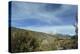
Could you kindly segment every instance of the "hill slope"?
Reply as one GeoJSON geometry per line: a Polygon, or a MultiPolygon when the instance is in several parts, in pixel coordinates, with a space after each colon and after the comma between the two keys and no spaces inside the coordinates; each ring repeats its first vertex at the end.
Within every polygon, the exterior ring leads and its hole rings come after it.
{"type": "Polygon", "coordinates": [[[75,39],[71,39],[71,37],[67,36],[63,36],[62,34],[62,36],[58,34],[54,35],[44,33],[40,32],[33,31],[21,29],[17,28],[11,27],[11,52],[26,52],[39,51],[43,51],[56,50],[70,49],[76,49],[77,47],[77,41],[75,39]]]}

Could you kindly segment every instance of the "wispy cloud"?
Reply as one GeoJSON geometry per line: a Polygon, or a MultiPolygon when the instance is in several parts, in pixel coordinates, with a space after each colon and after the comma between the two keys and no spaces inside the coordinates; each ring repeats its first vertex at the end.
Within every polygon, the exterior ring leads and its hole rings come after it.
{"type": "MultiPolygon", "coordinates": [[[[54,7],[52,10],[56,7],[53,6],[51,6],[47,4],[41,4],[27,3],[20,3],[16,2],[18,3],[14,2],[12,4],[12,20],[21,20],[25,19],[26,20],[31,18],[32,20],[32,18],[35,19],[35,18],[41,20],[45,22],[49,22],[47,23],[51,24],[51,21],[56,21],[60,23],[61,22],[59,18],[55,16],[55,12],[54,14],[55,10],[54,12],[44,11],[47,9],[49,9],[53,7],[54,7]],[[48,5],[49,7],[49,8],[47,7],[48,5]]],[[[55,5],[58,6],[60,5],[55,5]]],[[[56,8],[56,9],[57,9],[58,8],[56,8]]]]}
{"type": "MultiPolygon", "coordinates": [[[[76,19],[73,19],[73,16],[75,18],[73,14],[75,14],[76,11],[77,11],[77,8],[76,8],[77,6],[72,6],[72,5],[61,5],[61,4],[41,4],[39,3],[38,5],[37,3],[25,3],[25,2],[12,2],[12,21],[16,20],[15,21],[19,21],[19,20],[27,20],[31,18],[31,19],[37,19],[41,21],[47,22],[48,24],[53,24],[53,21],[54,23],[57,22],[57,24],[60,24],[60,25],[63,24],[66,20],[63,20],[63,17],[64,17],[64,19],[67,19],[68,18],[69,21],[69,17],[71,20],[69,24],[76,19]],[[72,11],[71,14],[69,14],[71,10],[72,11]],[[70,16],[67,16],[67,15],[70,15],[70,16]],[[66,17],[68,17],[66,18],[66,17]],[[73,13],[72,13],[73,12],[73,13]],[[72,15],[71,14],[72,14],[72,15]],[[72,16],[72,17],[71,16],[72,16]]],[[[26,23],[27,23],[27,22],[26,23]]]]}
{"type": "Polygon", "coordinates": [[[71,27],[66,27],[67,25],[71,25],[75,24],[76,19],[75,21],[76,16],[75,18],[75,16],[77,12],[77,6],[75,5],[69,5],[63,4],[65,5],[61,4],[50,4],[44,3],[46,4],[40,3],[32,3],[26,2],[28,3],[24,2],[12,2],[12,9],[11,14],[12,12],[11,18],[11,22],[12,26],[19,27],[29,28],[28,27],[31,29],[31,28],[35,30],[39,30],[37,29],[40,28],[38,29],[43,31],[44,29],[45,33],[48,28],[48,30],[52,30],[52,31],[56,29],[57,33],[59,30],[59,32],[63,32],[63,30],[67,30],[67,28],[70,33],[73,32],[74,29],[71,27]],[[64,27],[59,27],[62,26],[64,27]],[[55,27],[56,26],[58,27],[55,27]]]}

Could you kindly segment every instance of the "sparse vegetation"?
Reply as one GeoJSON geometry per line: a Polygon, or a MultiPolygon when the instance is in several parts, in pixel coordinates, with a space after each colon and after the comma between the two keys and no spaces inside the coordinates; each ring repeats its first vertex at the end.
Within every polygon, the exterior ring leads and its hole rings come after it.
{"type": "Polygon", "coordinates": [[[67,36],[65,37],[64,35],[64,37],[60,35],[60,37],[58,33],[58,35],[52,35],[44,33],[32,31],[28,30],[20,29],[12,27],[11,30],[11,52],[15,53],[16,52],[28,52],[39,51],[43,51],[56,50],[70,49],[77,49],[78,47],[78,42],[76,36],[71,36],[73,37],[67,36]],[[61,38],[62,37],[64,38],[61,38]]]}

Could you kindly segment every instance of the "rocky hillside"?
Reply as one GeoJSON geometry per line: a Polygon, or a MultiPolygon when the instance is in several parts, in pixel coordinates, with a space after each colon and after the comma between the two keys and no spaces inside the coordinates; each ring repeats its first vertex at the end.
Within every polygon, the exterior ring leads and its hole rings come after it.
{"type": "Polygon", "coordinates": [[[78,46],[77,41],[76,39],[72,39],[71,37],[67,35],[63,35],[59,34],[53,35],[40,32],[33,31],[29,30],[22,29],[11,27],[11,32],[10,30],[11,34],[10,37],[11,35],[11,45],[10,43],[11,47],[11,52],[15,53],[16,52],[27,52],[40,51],[45,51],[54,50],[58,50],[71,49],[77,49],[77,44],[78,46]]]}

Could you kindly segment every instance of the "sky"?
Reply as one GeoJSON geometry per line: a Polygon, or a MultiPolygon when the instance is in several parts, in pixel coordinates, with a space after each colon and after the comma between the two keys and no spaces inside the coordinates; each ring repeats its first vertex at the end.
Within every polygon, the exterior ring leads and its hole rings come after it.
{"type": "Polygon", "coordinates": [[[63,4],[57,4],[43,3],[35,3],[25,2],[21,2],[15,1],[17,2],[13,1],[15,2],[11,2],[11,26],[19,28],[31,30],[36,31],[48,33],[56,33],[65,34],[74,35],[75,33],[75,27],[72,25],[76,24],[76,19],[75,21],[76,17],[77,9],[77,5],[73,5],[63,4]]]}

